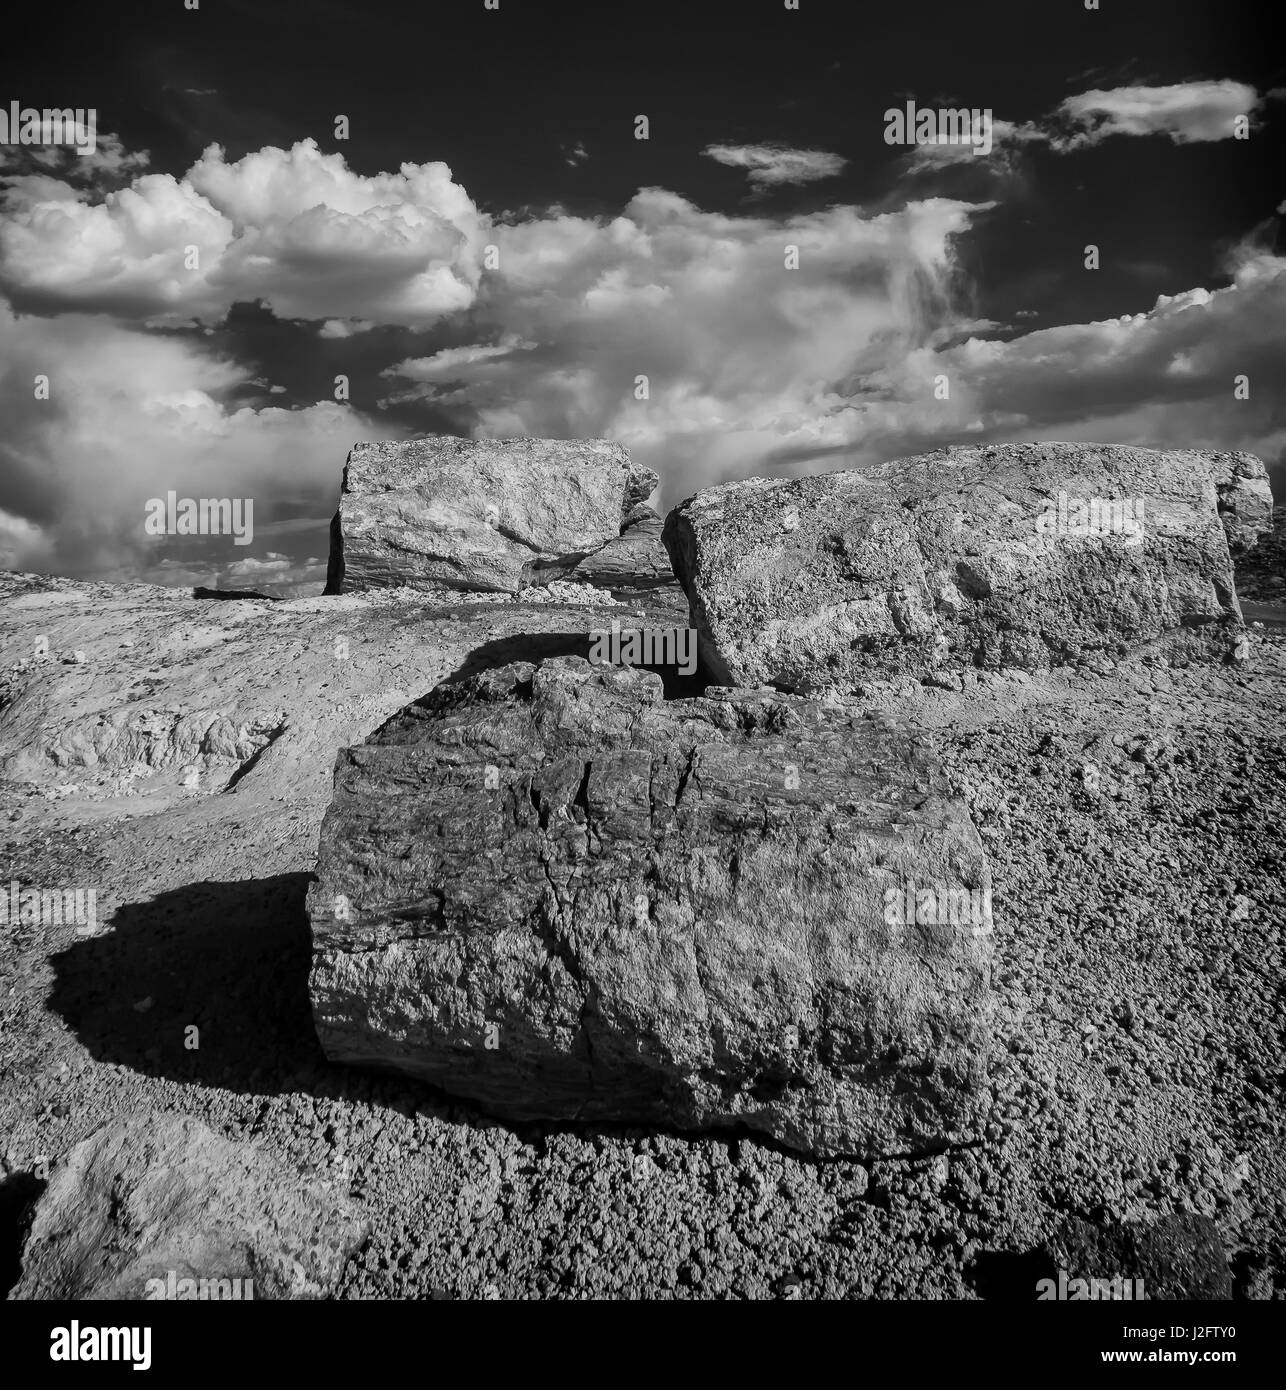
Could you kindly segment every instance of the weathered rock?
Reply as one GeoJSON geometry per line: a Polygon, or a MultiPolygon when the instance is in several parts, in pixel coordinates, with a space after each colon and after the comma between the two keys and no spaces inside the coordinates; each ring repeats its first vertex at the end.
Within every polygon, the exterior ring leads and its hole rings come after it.
{"type": "Polygon", "coordinates": [[[10,1298],[139,1299],[171,1296],[171,1280],[241,1281],[239,1295],[256,1299],[319,1298],[331,1293],[347,1260],[368,1229],[348,1198],[326,1183],[305,1177],[251,1145],[225,1140],[196,1120],[167,1116],[117,1122],[100,1128],[70,1151],[37,1201],[24,1248],[22,1275],[10,1298]],[[149,1280],[160,1280],[168,1289],[163,1293],[149,1280]]]}
{"type": "Polygon", "coordinates": [[[1241,545],[1269,525],[1271,502],[1262,463],[1248,455],[1052,443],[955,448],[863,469],[795,480],[751,480],[723,484],[694,495],[669,514],[663,536],[702,638],[702,661],[717,681],[806,691],[895,676],[931,679],[946,671],[975,667],[1041,669],[1097,653],[1155,652],[1175,660],[1226,657],[1242,629],[1227,535],[1241,545]]]}
{"type": "Polygon", "coordinates": [[[1130,1281],[1127,1297],[1145,1297],[1150,1300],[1226,1300],[1234,1296],[1226,1253],[1216,1224],[1209,1218],[1187,1212],[1140,1224],[1100,1225],[1073,1218],[1065,1219],[1041,1251],[1051,1265],[1049,1276],[1055,1281],[1055,1295],[1065,1298],[1083,1291],[1069,1288],[1076,1279],[1092,1287],[1094,1282],[1130,1281]]]}
{"type": "Polygon", "coordinates": [[[310,987],[317,1033],[330,1059],[406,1071],[512,1119],[552,1118],[653,1123],[689,1129],[744,1125],[812,1153],[907,1152],[974,1130],[988,1028],[991,888],[980,840],[961,802],[950,797],[923,738],[884,718],[765,691],[711,690],[702,698],[664,702],[658,674],[567,659],[509,665],[435,690],[337,759],[334,800],[322,826],[317,880],[308,894],[315,952],[310,987]],[[940,925],[898,923],[907,889],[954,890],[978,909],[977,920],[937,902],[940,925]]]}
{"type": "Polygon", "coordinates": [[[656,487],[657,475],[632,463],[624,447],[606,440],[474,439],[432,436],[406,441],[355,444],[347,459],[339,507],[333,519],[326,591],[332,593],[388,586],[444,585],[469,590],[512,592],[539,580],[542,569],[560,574],[619,534],[624,517],[656,487]]]}
{"type": "Polygon", "coordinates": [[[1270,484],[1264,464],[1256,456],[1241,452],[1200,451],[1209,462],[1216,488],[1219,515],[1226,533],[1231,554],[1236,558],[1256,546],[1261,538],[1273,530],[1274,503],[1270,484]]]}
{"type": "MultiPolygon", "coordinates": [[[[515,601],[500,595],[455,611],[424,591],[375,589],[358,594],[259,603],[194,600],[186,590],[100,584],[0,573],[0,785],[21,783],[59,800],[84,798],[157,811],[228,788],[238,802],[263,800],[265,812],[279,816],[282,796],[304,795],[319,819],[329,802],[336,748],[359,741],[413,699],[463,665],[591,651],[588,631],[578,647],[572,630],[608,626],[617,606],[602,589],[554,581],[515,601]],[[566,613],[566,605],[590,600],[602,610],[566,613]]],[[[687,601],[676,582],[632,590],[624,622],[655,629],[687,626],[687,601]]]]}
{"type": "Polygon", "coordinates": [[[663,519],[649,507],[643,506],[632,511],[619,536],[577,564],[570,577],[574,580],[610,589],[620,590],[646,588],[676,583],[668,553],[662,541],[663,519]]]}
{"type": "Polygon", "coordinates": [[[937,631],[921,554],[909,515],[889,488],[850,471],[792,482],[758,479],[720,485],[698,494],[670,513],[663,534],[675,572],[689,597],[691,625],[699,631],[702,663],[716,681],[732,685],[776,684],[805,692],[831,684],[853,684],[859,676],[919,670],[929,665],[937,631]]]}

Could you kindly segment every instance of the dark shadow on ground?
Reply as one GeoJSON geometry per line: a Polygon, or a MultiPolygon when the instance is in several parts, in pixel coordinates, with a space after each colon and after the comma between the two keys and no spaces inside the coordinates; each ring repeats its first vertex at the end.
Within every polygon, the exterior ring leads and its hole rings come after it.
{"type": "Polygon", "coordinates": [[[303,903],[311,875],[300,873],[255,880],[195,883],[119,909],[111,932],[77,941],[51,959],[56,974],[49,1006],[64,1019],[97,1060],[124,1065],[142,1073],[217,1086],[243,1093],[274,1094],[306,1084],[325,1063],[313,1029],[307,987],[312,942],[303,903]]]}
{"type": "Polygon", "coordinates": [[[235,601],[280,602],[277,597],[252,590],[225,589],[197,586],[192,591],[193,599],[235,601]]]}
{"type": "MultiPolygon", "coordinates": [[[[444,678],[442,684],[457,684],[484,671],[521,661],[535,663],[559,657],[580,657],[588,661],[593,642],[589,632],[557,632],[553,633],[523,633],[488,641],[473,649],[459,666],[444,678]]],[[[710,680],[699,665],[692,675],[684,675],[675,666],[645,665],[639,668],[655,671],[662,678],[665,700],[694,698],[703,694],[710,680]]],[[[622,631],[644,626],[640,621],[622,620],[622,631]]]]}
{"type": "Polygon", "coordinates": [[[473,676],[515,662],[537,662],[562,657],[577,656],[588,660],[592,640],[587,632],[555,632],[551,633],[522,633],[490,640],[471,650],[460,664],[444,678],[441,684],[450,685],[459,684],[473,676]]]}
{"type": "Polygon", "coordinates": [[[21,1277],[21,1253],[26,1224],[31,1205],[44,1191],[47,1183],[30,1172],[14,1172],[0,1182],[0,1299],[5,1298],[21,1277]]]}
{"type": "Polygon", "coordinates": [[[1042,1279],[1055,1278],[1057,1273],[1049,1256],[1038,1248],[1024,1252],[981,1251],[965,1271],[965,1280],[983,1300],[1003,1302],[1032,1302],[1037,1300],[1037,1285],[1042,1279]]]}
{"type": "Polygon", "coordinates": [[[55,976],[49,1004],[98,1061],[125,1066],[138,1073],[255,1096],[303,1093],[419,1110],[455,1123],[478,1124],[481,1115],[472,1106],[407,1077],[327,1062],[314,1031],[308,987],[312,940],[304,900],[312,875],[295,873],[255,880],[195,883],[119,909],[107,934],[79,940],[51,958],[55,976]],[[195,1025],[199,1047],[185,1046],[195,1025]]]}

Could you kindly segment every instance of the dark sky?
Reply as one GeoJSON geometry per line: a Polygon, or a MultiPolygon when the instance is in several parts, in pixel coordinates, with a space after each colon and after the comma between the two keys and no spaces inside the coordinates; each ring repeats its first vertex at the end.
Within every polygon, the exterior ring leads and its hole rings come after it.
{"type": "MultiPolygon", "coordinates": [[[[343,148],[351,167],[369,173],[409,160],[445,159],[481,205],[498,212],[558,202],[582,214],[618,208],[643,184],[671,187],[711,210],[735,211],[746,196],[743,179],[699,156],[708,142],[765,142],[830,149],[852,163],[813,200],[870,202],[887,193],[894,152],[882,143],[884,109],[908,97],[991,108],[1009,120],[1035,119],[1073,90],[1214,76],[1238,78],[1264,91],[1286,83],[1286,49],[1269,41],[1268,4],[1106,0],[1096,13],[1071,0],[971,0],[970,4],[908,3],[887,6],[804,0],[796,13],[775,2],[623,4],[504,0],[498,12],[484,11],[481,0],[412,4],[275,3],[271,0],[207,0],[194,12],[177,2],[111,7],[71,0],[41,12],[41,38],[8,57],[5,85],[27,104],[90,104],[130,148],[148,148],[156,168],[179,173],[212,141],[224,145],[231,161],[259,147],[313,136],[328,149],[336,111],[351,116],[352,136],[343,148]],[[571,169],[559,150],[580,141],[595,158],[571,169]],[[632,139],[632,117],[651,115],[650,142],[632,139]]],[[[1146,170],[1128,148],[1041,181],[1042,220],[1051,227],[1092,219],[1101,234],[1144,256],[1154,241],[1206,243],[1271,214],[1282,195],[1269,173],[1281,168],[1286,141],[1279,122],[1261,140],[1207,151],[1201,165],[1151,152],[1146,170]]],[[[795,208],[799,197],[788,189],[778,202],[795,208]]]]}
{"type": "MultiPolygon", "coordinates": [[[[1248,240],[1276,267],[1286,122],[1275,89],[1286,89],[1286,54],[1268,39],[1266,4],[1105,0],[1097,12],[1074,0],[876,5],[803,0],[797,13],[772,0],[734,4],[573,4],[539,0],[405,4],[177,3],[111,7],[73,1],[40,12],[40,34],[5,50],[0,98],[29,105],[92,106],[126,152],[148,151],[147,173],[181,177],[212,143],[228,165],[269,146],[285,150],[310,137],[359,176],[441,161],[490,223],[518,226],[567,217],[603,229],[645,188],[666,189],[704,213],[730,219],[734,241],[749,226],[823,217],[828,209],[852,207],[868,218],[940,197],[970,206],[967,231],[952,242],[952,324],[939,316],[937,346],[975,337],[1002,342],[1047,328],[1149,314],[1161,297],[1226,288],[1248,240]],[[1084,92],[1243,83],[1263,100],[1252,140],[1176,138],[1164,132],[1123,134],[1066,151],[1035,140],[1002,166],[982,160],[918,170],[884,140],[884,109],[904,103],[990,108],[998,121],[1055,125],[1059,104],[1084,92]],[[761,187],[702,152],[714,145],[824,151],[845,162],[833,177],[761,187]],[[1102,249],[1102,270],[1085,274],[1081,248],[1092,241],[1102,249]],[[649,116],[650,139],[632,138],[636,114],[649,116]],[[350,139],[334,139],[336,114],[350,118],[350,139]]],[[[150,313],[147,298],[108,297],[31,268],[31,248],[0,246],[0,276],[20,334],[42,321],[90,312],[133,334],[218,352],[241,373],[210,388],[221,409],[303,410],[323,399],[337,371],[352,378],[352,409],[397,431],[471,429],[468,377],[454,406],[390,390],[389,367],[448,347],[499,342],[509,333],[531,344],[531,361],[573,337],[564,311],[543,320],[534,298],[583,293],[563,283],[502,302],[483,288],[470,306],[432,319],[372,311],[363,332],[337,338],[318,332],[327,315],[291,313],[278,302],[203,302],[191,316],[150,313]]],[[[66,491],[30,463],[34,436],[10,440],[0,510],[41,529],[51,565],[113,567],[118,543],[85,548],[87,519],[64,523],[66,491]]],[[[339,458],[263,485],[263,519],[323,518],[338,480],[339,458]]],[[[897,394],[856,343],[851,371],[838,370],[830,345],[818,350],[812,401],[897,394]]],[[[1163,403],[1128,371],[1117,380],[1087,369],[1083,415],[1087,425],[1110,404],[1138,412],[1163,403]]],[[[982,428],[993,434],[1010,418],[1054,427],[1067,412],[1066,383],[1036,392],[1041,402],[1059,394],[1058,412],[980,392],[982,428]]],[[[713,400],[748,394],[700,355],[749,351],[738,331],[687,350],[683,368],[713,400]]],[[[488,382],[490,418],[550,429],[542,410],[524,407],[524,379],[488,382]]],[[[1209,442],[1240,448],[1281,438],[1280,407],[1257,406],[1253,427],[1218,426],[1209,442]]],[[[1185,324],[1176,378],[1223,379],[1237,362],[1205,363],[1204,336],[1185,324]]],[[[257,542],[249,553],[317,559],[325,538],[314,530],[257,542]]],[[[145,176],[141,167],[87,186],[61,171],[89,205],[145,176]]],[[[888,273],[883,253],[825,281],[842,291],[888,273]]],[[[625,424],[608,410],[587,405],[562,417],[566,431],[625,424]]],[[[937,438],[941,425],[870,429],[861,438],[937,438]]],[[[695,470],[678,450],[664,501],[676,501],[695,470]]],[[[14,225],[42,227],[31,196],[8,209],[14,225]]],[[[656,325],[655,333],[703,335],[708,311],[689,324],[656,325]]],[[[0,339],[0,366],[24,363],[20,343],[0,339]]],[[[706,221],[702,254],[717,261],[718,228],[706,221]]],[[[1256,352],[1256,384],[1282,360],[1256,352]]],[[[713,415],[754,421],[744,404],[713,415]]],[[[590,326],[581,352],[603,352],[590,326]]],[[[115,274],[109,254],[98,268],[100,281],[115,274]]],[[[120,566],[144,564],[124,545],[120,566]]],[[[79,246],[96,247],[88,221],[79,246]]],[[[778,353],[788,337],[754,349],[778,353]]]]}

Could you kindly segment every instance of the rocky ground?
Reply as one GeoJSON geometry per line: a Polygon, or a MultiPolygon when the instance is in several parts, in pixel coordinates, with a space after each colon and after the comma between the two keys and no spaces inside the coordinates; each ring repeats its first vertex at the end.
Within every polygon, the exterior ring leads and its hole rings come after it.
{"type": "Polygon", "coordinates": [[[618,617],[657,626],[684,622],[685,604],[669,586],[608,595],[571,584],[539,602],[396,594],[272,603],[9,577],[0,594],[0,882],[97,888],[98,928],[4,925],[0,1018],[0,1270],[7,1288],[18,1277],[17,1215],[44,1168],[101,1125],[123,1116],[189,1117],[350,1191],[371,1229],[339,1280],[340,1297],[1031,1297],[1026,1256],[1067,1215],[1114,1223],[1195,1211],[1216,1220],[1241,1298],[1286,1297],[1286,1124],[1281,1056],[1286,937],[1286,633],[1270,568],[1281,578],[1281,532],[1246,571],[1258,618],[1245,665],[1172,669],[1135,663],[982,677],[957,691],[904,684],[868,694],[928,728],[984,839],[995,883],[997,1025],[990,1075],[991,1122],[973,1143],[918,1160],[812,1162],[743,1135],[702,1138],[618,1128],[501,1124],[426,1087],[327,1064],[312,1029],[307,990],[310,943],[304,903],[337,746],[357,741],[436,682],[510,660],[587,652],[589,630],[618,617]]]}

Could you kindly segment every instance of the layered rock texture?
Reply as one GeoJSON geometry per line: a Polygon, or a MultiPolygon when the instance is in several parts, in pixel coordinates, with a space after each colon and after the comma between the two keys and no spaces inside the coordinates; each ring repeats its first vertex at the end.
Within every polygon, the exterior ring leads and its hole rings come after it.
{"type": "Polygon", "coordinates": [[[348,1198],[326,1183],[304,1176],[252,1145],[227,1141],[196,1120],[166,1116],[106,1124],[70,1151],[36,1204],[24,1250],[22,1278],[12,1297],[27,1298],[140,1300],[179,1296],[179,1280],[206,1284],[206,1298],[318,1298],[330,1294],[348,1257],[364,1238],[368,1227],[348,1198]]]}
{"type": "Polygon", "coordinates": [[[635,508],[626,519],[619,537],[578,563],[569,577],[575,581],[591,584],[628,595],[640,589],[649,589],[672,584],[674,577],[668,553],[662,541],[663,519],[650,507],[644,504],[635,508]]]}
{"type": "Polygon", "coordinates": [[[345,467],[339,507],[332,522],[327,593],[400,586],[445,586],[459,589],[514,593],[545,575],[561,575],[620,534],[624,520],[656,488],[657,475],[632,463],[624,447],[606,440],[472,439],[433,435],[408,441],[360,443],[352,448],[345,467]]]}
{"type": "Polygon", "coordinates": [[[1240,551],[1271,525],[1271,497],[1263,465],[1251,455],[1051,443],[953,448],[867,468],[790,481],[754,479],[720,485],[691,497],[668,516],[663,537],[702,639],[702,662],[717,681],[730,684],[767,684],[805,692],[832,686],[852,688],[871,678],[934,678],[972,668],[1039,670],[1094,656],[1149,652],[1177,661],[1227,658],[1243,629],[1228,546],[1240,551]]]}
{"type": "Polygon", "coordinates": [[[767,691],[716,690],[701,698],[665,702],[657,674],[566,658],[505,666],[432,692],[337,759],[334,801],[323,822],[317,880],[308,894],[315,952],[310,986],[318,1037],[331,1060],[388,1067],[432,1082],[506,1117],[646,1122],[687,1129],[746,1126],[813,1154],[905,1152],[973,1133],[986,1039],[991,942],[990,883],[980,840],[962,804],[951,796],[923,739],[884,716],[855,714],[767,691]]]}

